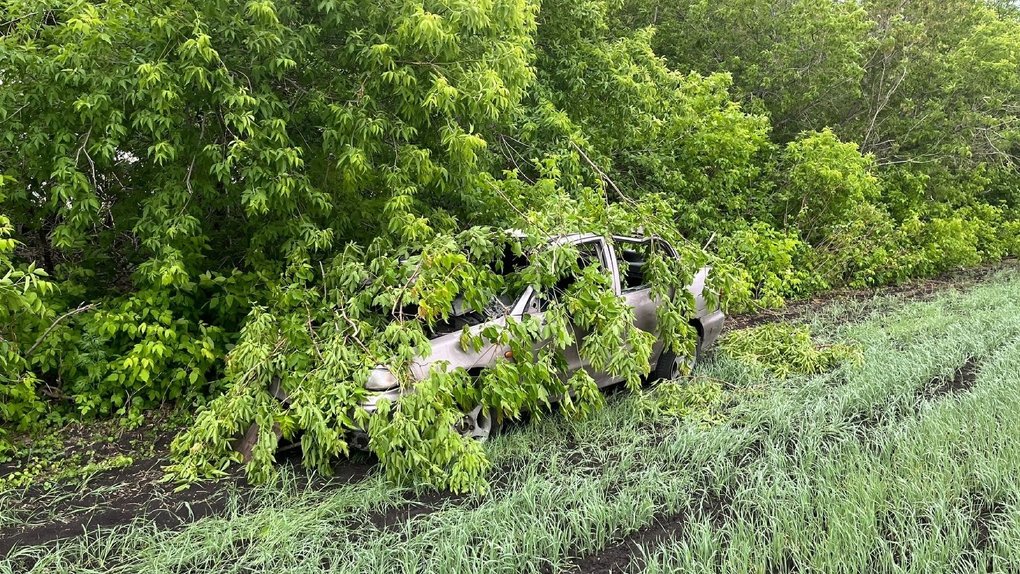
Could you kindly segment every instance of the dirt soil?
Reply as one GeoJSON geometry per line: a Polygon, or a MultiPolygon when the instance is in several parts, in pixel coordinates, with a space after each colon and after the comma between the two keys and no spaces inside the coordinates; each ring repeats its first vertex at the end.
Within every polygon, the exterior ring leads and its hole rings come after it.
{"type": "MultiPolygon", "coordinates": [[[[138,520],[162,529],[172,529],[205,517],[225,514],[232,495],[243,506],[253,489],[238,468],[222,480],[197,484],[179,492],[175,484],[163,482],[163,468],[169,461],[169,446],[178,429],[166,427],[160,414],[155,419],[134,430],[121,430],[114,437],[104,431],[95,436],[95,430],[83,425],[72,425],[62,430],[64,458],[79,453],[89,453],[87,458],[93,461],[107,460],[119,455],[130,456],[133,461],[127,466],[72,480],[62,484],[47,484],[43,478],[27,488],[0,494],[0,507],[6,515],[17,517],[21,523],[0,527],[0,556],[5,556],[18,547],[39,545],[128,524],[138,520]]],[[[325,485],[363,480],[376,466],[366,455],[337,464],[334,477],[315,479],[325,485]]],[[[281,465],[300,466],[300,449],[287,449],[276,455],[281,465]]],[[[0,464],[0,477],[19,470],[25,465],[25,459],[0,464]]],[[[307,474],[299,470],[295,475],[307,486],[307,474]]]]}
{"type": "MultiPolygon", "coordinates": [[[[167,529],[226,512],[232,496],[243,505],[252,488],[238,470],[223,480],[201,484],[176,493],[175,485],[161,482],[175,430],[158,420],[131,431],[117,430],[113,437],[106,426],[101,433],[81,424],[62,430],[65,458],[88,451],[90,460],[99,461],[120,455],[132,456],[132,462],[125,467],[106,471],[73,484],[46,485],[37,483],[23,489],[0,494],[0,507],[5,515],[17,517],[16,524],[0,524],[0,556],[6,556],[17,547],[41,545],[142,520],[167,529]]],[[[865,300],[880,295],[898,295],[910,299],[927,299],[946,289],[967,287],[1004,268],[1019,268],[1016,260],[890,288],[834,292],[806,301],[793,303],[783,309],[736,316],[727,321],[728,330],[796,318],[820,309],[835,299],[865,300]]],[[[629,564],[638,545],[653,545],[678,534],[692,517],[678,516],[664,518],[611,544],[598,553],[576,560],[570,569],[581,572],[617,572],[629,564]]],[[[451,501],[449,496],[437,495],[414,500],[371,519],[378,528],[386,528],[419,514],[425,514],[451,501]]],[[[366,456],[338,463],[335,478],[321,480],[325,489],[332,483],[360,481],[375,470],[375,464],[366,456]]],[[[922,398],[928,400],[967,388],[975,364],[970,363],[950,380],[932,381],[922,398]]],[[[300,465],[299,448],[278,454],[281,464],[300,465]]],[[[25,458],[0,465],[0,477],[23,469],[25,458]]],[[[705,508],[705,515],[713,517],[725,512],[726,500],[718,499],[715,508],[705,508]]]]}
{"type": "Polygon", "coordinates": [[[564,570],[596,574],[619,574],[629,571],[643,561],[642,550],[654,549],[670,540],[680,537],[690,522],[706,519],[718,526],[724,523],[732,509],[732,502],[727,494],[720,495],[712,492],[704,492],[696,497],[702,502],[696,512],[663,517],[615,542],[610,543],[600,551],[574,560],[564,570]]]}

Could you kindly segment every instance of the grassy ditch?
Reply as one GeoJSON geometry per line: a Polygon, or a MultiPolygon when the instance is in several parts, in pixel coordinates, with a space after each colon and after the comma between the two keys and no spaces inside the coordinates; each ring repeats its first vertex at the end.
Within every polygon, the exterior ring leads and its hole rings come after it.
{"type": "Polygon", "coordinates": [[[635,572],[807,572],[1020,570],[1020,307],[1020,277],[1007,270],[964,292],[947,291],[927,301],[903,303],[889,298],[832,303],[805,322],[824,344],[849,344],[860,356],[813,375],[786,374],[717,354],[697,370],[700,383],[713,382],[712,400],[691,410],[649,408],[649,398],[617,393],[606,408],[587,421],[573,422],[554,415],[510,430],[486,446],[496,468],[491,491],[483,496],[421,495],[390,486],[377,473],[326,488],[302,488],[295,476],[248,493],[246,501],[227,504],[222,513],[170,531],[153,526],[146,515],[116,531],[72,538],[55,545],[16,547],[0,564],[0,572],[540,572],[621,570],[635,572]],[[674,411],[690,415],[679,420],[666,415],[674,411]]]}

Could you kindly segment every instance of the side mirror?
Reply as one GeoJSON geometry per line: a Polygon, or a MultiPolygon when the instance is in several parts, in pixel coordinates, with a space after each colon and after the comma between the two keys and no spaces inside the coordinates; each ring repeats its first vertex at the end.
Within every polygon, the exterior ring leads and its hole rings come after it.
{"type": "Polygon", "coordinates": [[[524,293],[514,306],[514,312],[524,316],[541,313],[543,310],[543,303],[542,298],[538,291],[533,287],[528,287],[524,293]]]}
{"type": "Polygon", "coordinates": [[[541,312],[541,305],[539,300],[539,296],[537,293],[533,293],[530,298],[525,308],[525,314],[536,314],[541,312]]]}

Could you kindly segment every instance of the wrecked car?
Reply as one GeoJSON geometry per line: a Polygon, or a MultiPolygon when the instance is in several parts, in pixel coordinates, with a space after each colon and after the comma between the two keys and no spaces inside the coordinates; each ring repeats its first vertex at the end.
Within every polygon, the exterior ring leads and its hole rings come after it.
{"type": "MultiPolygon", "coordinates": [[[[611,276],[612,289],[633,308],[636,326],[646,332],[657,333],[657,312],[659,304],[653,297],[644,267],[650,253],[659,252],[675,258],[678,254],[672,245],[658,237],[613,237],[611,243],[601,236],[590,234],[577,234],[551,239],[550,245],[569,245],[575,247],[586,264],[597,264],[611,276]]],[[[505,322],[506,317],[520,318],[543,313],[543,297],[532,287],[527,287],[520,294],[503,296],[496,306],[483,317],[455,305],[454,313],[444,332],[437,332],[431,340],[431,353],[414,361],[411,366],[411,376],[416,380],[425,379],[434,363],[445,362],[449,368],[462,368],[472,373],[491,366],[508,351],[493,343],[477,351],[463,349],[460,330],[466,327],[477,333],[489,325],[505,322]]],[[[714,343],[720,334],[725,317],[719,306],[709,306],[703,293],[709,267],[700,270],[688,288],[695,300],[695,312],[689,320],[699,335],[694,356],[677,356],[666,349],[661,336],[654,346],[651,358],[651,379],[667,379],[676,377],[692,368],[699,354],[714,343]]],[[[412,391],[399,383],[397,376],[383,365],[372,370],[365,384],[370,394],[363,405],[366,410],[373,411],[380,400],[398,401],[401,395],[412,391]]],[[[465,434],[481,440],[488,438],[494,427],[492,418],[480,406],[467,413],[459,429],[465,434]]],[[[621,381],[608,374],[596,372],[580,356],[577,343],[564,351],[569,370],[586,369],[601,389],[621,381]]]]}

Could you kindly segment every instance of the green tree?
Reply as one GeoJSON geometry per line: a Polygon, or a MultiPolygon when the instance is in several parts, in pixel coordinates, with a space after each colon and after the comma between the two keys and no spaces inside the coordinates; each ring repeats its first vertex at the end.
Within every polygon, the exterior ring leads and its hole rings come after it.
{"type": "Polygon", "coordinates": [[[981,165],[1014,165],[1016,158],[1013,143],[1017,125],[1015,102],[1020,88],[1020,60],[1020,28],[1015,20],[1001,15],[980,0],[952,0],[948,2],[923,1],[907,3],[876,1],[868,5],[878,25],[875,34],[879,48],[868,63],[865,81],[866,105],[853,124],[863,150],[875,153],[883,164],[934,165],[955,172],[977,169],[981,165]]]}
{"type": "MultiPolygon", "coordinates": [[[[138,381],[142,395],[165,396],[155,379],[160,365],[195,365],[183,375],[204,385],[211,324],[222,321],[213,301],[230,297],[223,280],[245,272],[259,287],[249,294],[256,302],[293,281],[311,281],[318,271],[313,263],[353,240],[365,241],[388,229],[409,241],[422,234],[427,224],[416,213],[466,212],[463,198],[484,193],[493,183],[483,130],[502,122],[514,110],[533,76],[528,62],[535,15],[527,2],[407,2],[384,6],[335,1],[304,3],[189,1],[158,3],[68,1],[60,3],[13,0],[2,3],[5,32],[0,41],[0,165],[6,178],[4,209],[16,223],[17,233],[74,295],[86,301],[121,294],[124,299],[80,318],[75,331],[91,331],[108,341],[87,361],[78,353],[53,351],[45,368],[78,379],[84,362],[122,366],[95,371],[90,378],[138,381]],[[152,328],[135,329],[140,320],[152,328]]],[[[73,335],[68,343],[85,352],[73,335]]]]}
{"type": "Polygon", "coordinates": [[[704,74],[727,72],[733,75],[735,91],[751,109],[766,109],[773,123],[776,141],[784,143],[802,131],[839,125],[851,111],[855,101],[861,97],[861,81],[865,73],[864,65],[872,48],[869,36],[873,24],[859,2],[803,0],[683,0],[679,2],[664,2],[657,0],[625,0],[615,16],[622,26],[637,29],[653,26],[656,30],[652,43],[656,53],[665,57],[673,68],[683,72],[694,71],[704,74]]]}
{"type": "MultiPolygon", "coordinates": [[[[539,339],[552,341],[532,364],[502,364],[481,379],[439,369],[421,382],[409,381],[409,362],[428,348],[427,330],[449,317],[456,298],[481,311],[504,283],[492,268],[508,246],[510,235],[474,223],[511,223],[500,202],[545,194],[546,213],[523,206],[515,217],[532,239],[514,249],[536,252],[529,285],[548,285],[575,266],[570,256],[547,256],[537,249],[547,235],[580,228],[607,234],[648,218],[652,204],[607,205],[595,164],[582,164],[580,149],[538,145],[524,167],[501,178],[508,161],[488,148],[498,136],[529,138],[522,100],[533,85],[535,7],[523,0],[496,3],[449,0],[389,3],[192,0],[150,4],[120,1],[48,3],[10,0],[3,3],[6,33],[0,40],[0,160],[10,192],[2,203],[60,280],[59,301],[92,300],[97,308],[61,325],[31,367],[61,383],[81,414],[131,415],[159,403],[222,390],[174,445],[177,477],[186,480],[216,474],[232,459],[231,440],[254,422],[260,431],[249,470],[255,478],[267,477],[278,436],[301,436],[306,465],[327,469],[332,458],[347,451],[347,432],[368,428],[372,447],[392,476],[460,490],[479,487],[486,463],[478,445],[453,431],[463,409],[479,405],[505,417],[548,406],[549,396],[567,396],[568,412],[585,413],[602,401],[590,377],[560,378],[563,349],[573,342],[566,317],[592,332],[582,343],[586,358],[635,385],[647,368],[652,336],[634,329],[632,313],[600,275],[588,273],[541,324],[531,321],[484,334],[530,350],[539,339]],[[370,414],[360,407],[367,372],[377,364],[388,364],[416,391],[398,405],[370,414]],[[289,397],[285,405],[268,392],[275,384],[289,397]]],[[[661,261],[658,288],[685,294],[663,312],[661,322],[674,350],[688,350],[696,334],[686,320],[693,304],[682,285],[707,258],[699,249],[678,241],[685,254],[683,268],[661,261]]],[[[674,228],[653,224],[666,236],[681,240],[674,228]]]]}
{"type": "Polygon", "coordinates": [[[599,0],[576,2],[544,1],[538,27],[537,64],[540,94],[565,114],[585,138],[582,145],[621,193],[631,196],[658,192],[674,201],[680,229],[693,237],[702,237],[760,209],[755,192],[769,169],[768,119],[744,112],[729,94],[730,78],[726,75],[678,74],[651,50],[652,31],[615,31],[610,18],[612,3],[599,0]]]}

